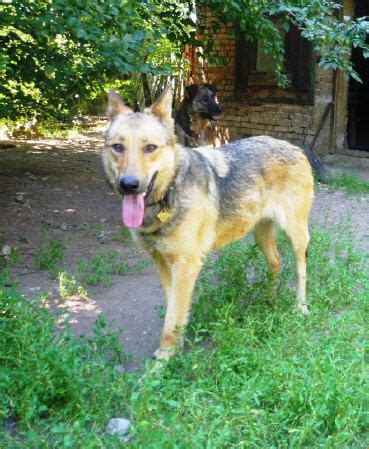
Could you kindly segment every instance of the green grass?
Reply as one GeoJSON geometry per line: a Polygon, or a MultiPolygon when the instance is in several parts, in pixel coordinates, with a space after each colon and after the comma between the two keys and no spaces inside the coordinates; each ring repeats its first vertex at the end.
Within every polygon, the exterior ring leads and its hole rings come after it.
{"type": "MultiPolygon", "coordinates": [[[[122,226],[116,226],[113,233],[107,232],[107,239],[113,241],[122,243],[126,243],[131,241],[132,239],[130,230],[122,226]]],[[[86,235],[91,237],[98,238],[104,231],[104,223],[94,223],[88,228],[83,231],[86,235]]]]}
{"type": "MultiPolygon", "coordinates": [[[[64,300],[73,298],[84,299],[89,295],[85,287],[100,285],[108,286],[112,284],[114,275],[134,273],[146,268],[150,264],[146,261],[142,261],[132,264],[125,263],[119,254],[112,251],[98,254],[89,259],[82,259],[77,263],[76,273],[68,273],[65,269],[61,268],[61,263],[64,257],[65,243],[61,241],[56,241],[50,240],[39,247],[35,254],[34,258],[36,265],[39,269],[48,269],[52,278],[58,281],[58,288],[60,296],[64,300]]],[[[12,252],[8,257],[0,257],[0,266],[11,266],[10,261],[16,262],[16,253],[12,252]]]]}
{"type": "MultiPolygon", "coordinates": [[[[95,326],[93,339],[73,337],[66,328],[56,333],[55,319],[43,308],[38,300],[27,301],[17,293],[14,287],[4,288],[10,282],[3,278],[0,290],[1,313],[0,318],[0,367],[0,421],[6,418],[18,421],[19,438],[13,438],[5,432],[0,424],[0,447],[9,449],[13,448],[80,447],[107,447],[104,442],[108,438],[100,431],[111,413],[115,414],[128,413],[127,406],[133,379],[122,374],[118,376],[115,369],[116,364],[124,362],[124,356],[115,336],[105,332],[105,321],[100,318],[95,326]]],[[[112,444],[112,437],[106,444],[112,444]]]]}
{"type": "Polygon", "coordinates": [[[131,240],[132,240],[131,233],[131,231],[127,228],[120,226],[118,226],[112,237],[112,240],[115,241],[119,242],[126,243],[131,240]]]}
{"type": "Polygon", "coordinates": [[[37,250],[34,257],[36,265],[40,269],[55,269],[55,268],[63,258],[64,254],[65,244],[61,241],[51,241],[42,244],[37,250]]]}
{"type": "Polygon", "coordinates": [[[349,173],[338,173],[329,178],[327,182],[328,186],[334,189],[340,188],[344,189],[347,193],[351,194],[364,193],[369,193],[369,183],[360,179],[357,175],[349,173]]]}
{"type": "Polygon", "coordinates": [[[87,228],[87,229],[83,231],[86,235],[97,238],[99,234],[103,231],[104,227],[105,226],[101,223],[97,222],[98,223],[94,223],[87,228]]]}
{"type": "Polygon", "coordinates": [[[93,340],[74,338],[66,331],[55,333],[53,320],[45,309],[18,296],[14,288],[4,288],[0,296],[2,308],[0,332],[1,363],[0,378],[2,416],[16,420],[19,439],[0,433],[0,446],[8,448],[56,447],[169,449],[173,448],[324,449],[365,448],[369,439],[368,428],[369,387],[365,380],[368,344],[369,270],[367,256],[354,248],[346,229],[336,227],[329,232],[312,229],[308,261],[308,291],[311,313],[305,320],[294,309],[294,298],[289,288],[294,278],[293,259],[285,239],[280,239],[284,264],[277,298],[273,304],[266,285],[267,276],[263,259],[255,246],[236,243],[229,246],[207,264],[197,288],[198,301],[194,305],[185,349],[157,375],[147,375],[140,381],[140,373],[117,373],[115,367],[119,359],[116,339],[112,335],[104,336],[104,326],[99,324],[93,340]],[[125,416],[132,420],[131,441],[123,446],[104,433],[107,418],[125,416]]]}
{"type": "Polygon", "coordinates": [[[95,285],[102,284],[106,286],[111,285],[112,281],[112,276],[115,275],[136,272],[144,268],[149,264],[145,261],[140,261],[134,264],[130,265],[122,261],[118,254],[114,252],[107,252],[105,253],[99,254],[90,259],[83,259],[78,263],[76,277],[83,283],[89,285],[95,285]]]}

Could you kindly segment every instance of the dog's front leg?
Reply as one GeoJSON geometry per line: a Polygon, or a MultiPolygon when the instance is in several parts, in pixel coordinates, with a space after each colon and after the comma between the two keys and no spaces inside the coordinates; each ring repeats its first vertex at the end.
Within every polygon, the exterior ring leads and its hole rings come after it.
{"type": "Polygon", "coordinates": [[[167,304],[168,300],[169,291],[171,282],[171,271],[169,262],[162,254],[157,251],[150,252],[150,254],[155,264],[159,274],[166,304],[167,304]]]}
{"type": "Polygon", "coordinates": [[[170,270],[170,282],[167,291],[167,308],[159,348],[154,354],[157,359],[162,360],[167,360],[176,353],[178,347],[181,342],[183,330],[187,322],[189,314],[194,286],[197,277],[203,264],[201,257],[187,256],[182,256],[171,259],[170,270]]]}

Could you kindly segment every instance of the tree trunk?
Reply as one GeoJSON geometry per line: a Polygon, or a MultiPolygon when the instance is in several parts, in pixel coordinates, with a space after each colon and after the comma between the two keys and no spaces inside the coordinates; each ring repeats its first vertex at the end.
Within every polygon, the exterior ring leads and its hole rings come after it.
{"type": "Polygon", "coordinates": [[[145,106],[147,107],[151,105],[152,103],[152,98],[149,84],[147,74],[145,73],[141,73],[140,75],[141,79],[144,97],[145,106]]]}

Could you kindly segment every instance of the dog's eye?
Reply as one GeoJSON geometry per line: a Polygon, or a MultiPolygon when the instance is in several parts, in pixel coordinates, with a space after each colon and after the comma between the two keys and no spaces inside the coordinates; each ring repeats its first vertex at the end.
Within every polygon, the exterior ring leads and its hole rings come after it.
{"type": "Polygon", "coordinates": [[[116,144],[112,144],[112,146],[113,150],[119,153],[123,153],[124,149],[124,145],[118,143],[116,144]]]}
{"type": "Polygon", "coordinates": [[[154,152],[157,148],[157,146],[153,144],[149,144],[144,147],[144,152],[146,153],[150,153],[154,152]]]}
{"type": "Polygon", "coordinates": [[[208,98],[207,97],[203,97],[201,100],[201,102],[205,104],[208,103],[208,98]]]}

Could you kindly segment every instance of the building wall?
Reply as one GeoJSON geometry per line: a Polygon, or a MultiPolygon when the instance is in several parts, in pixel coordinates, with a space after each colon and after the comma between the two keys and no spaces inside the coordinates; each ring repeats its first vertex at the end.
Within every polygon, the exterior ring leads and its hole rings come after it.
{"type": "MultiPolygon", "coordinates": [[[[214,49],[228,60],[227,67],[217,67],[200,58],[196,58],[193,70],[194,76],[194,82],[209,82],[216,85],[218,98],[223,110],[221,117],[215,129],[217,138],[216,145],[230,140],[264,134],[287,140],[302,146],[308,146],[313,139],[327,104],[332,101],[333,89],[333,73],[324,71],[316,65],[314,88],[314,105],[304,105],[273,103],[250,104],[247,100],[235,95],[235,41],[230,35],[231,27],[223,27],[214,35],[210,25],[215,20],[207,9],[201,9],[198,13],[198,19],[205,27],[205,38],[209,35],[213,35],[214,49]]],[[[327,118],[314,148],[315,152],[322,155],[328,153],[331,145],[332,118],[330,113],[327,118]]]]}
{"type": "MultiPolygon", "coordinates": [[[[337,152],[344,152],[347,148],[347,131],[348,109],[348,104],[349,82],[345,78],[342,72],[337,72],[335,95],[334,101],[335,105],[335,110],[333,124],[333,133],[332,131],[334,148],[337,152]]],[[[343,0],[343,16],[353,16],[355,4],[354,0],[343,0]]]]}

